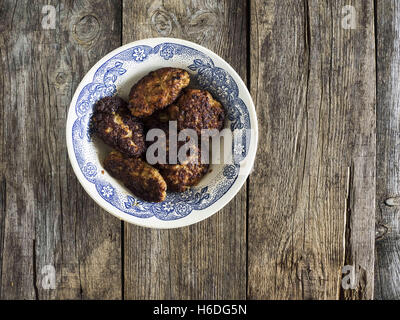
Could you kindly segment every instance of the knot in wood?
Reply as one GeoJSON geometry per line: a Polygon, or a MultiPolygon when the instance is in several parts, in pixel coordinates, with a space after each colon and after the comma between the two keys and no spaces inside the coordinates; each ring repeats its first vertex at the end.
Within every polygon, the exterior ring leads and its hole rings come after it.
{"type": "Polygon", "coordinates": [[[151,17],[151,24],[158,34],[163,36],[167,36],[171,34],[173,27],[173,22],[171,16],[165,11],[160,9],[156,9],[153,13],[151,17]]]}
{"type": "Polygon", "coordinates": [[[397,197],[392,197],[385,200],[385,204],[388,206],[399,206],[400,204],[400,197],[396,196],[397,197]]]}
{"type": "Polygon", "coordinates": [[[382,224],[378,224],[377,226],[376,224],[375,234],[375,238],[376,240],[380,240],[385,237],[388,232],[388,227],[386,225],[382,224]]]}
{"type": "Polygon", "coordinates": [[[82,16],[81,16],[74,22],[72,30],[73,30],[73,37],[79,44],[84,45],[89,45],[96,39],[100,32],[100,25],[99,21],[97,17],[91,14],[87,14],[82,16]]]}
{"type": "Polygon", "coordinates": [[[67,83],[68,76],[67,74],[63,72],[59,72],[56,76],[56,83],[60,85],[65,83],[66,81],[67,83]]]}

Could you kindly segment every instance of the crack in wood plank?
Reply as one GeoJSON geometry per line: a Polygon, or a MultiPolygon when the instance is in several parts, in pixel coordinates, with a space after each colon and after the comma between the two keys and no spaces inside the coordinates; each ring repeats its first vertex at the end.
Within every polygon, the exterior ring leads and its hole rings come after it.
{"type": "Polygon", "coordinates": [[[374,134],[375,122],[374,105],[375,79],[374,56],[373,7],[370,0],[353,4],[360,18],[357,31],[341,29],[341,11],[344,1],[324,3],[312,0],[299,2],[254,0],[252,4],[251,41],[251,91],[256,101],[260,132],[260,142],[255,167],[249,186],[249,227],[248,254],[249,259],[248,297],[256,299],[338,299],[340,291],[341,270],[346,253],[366,271],[366,282],[360,284],[364,293],[354,298],[373,298],[373,251],[374,229],[373,216],[375,181],[375,141],[374,134]],[[351,173],[354,183],[348,193],[347,169],[353,162],[355,167],[351,173]],[[257,193],[260,188],[268,191],[261,200],[257,193]],[[292,19],[284,19],[286,12],[291,12],[292,19]],[[347,212],[349,194],[352,206],[347,212]],[[351,212],[347,224],[344,216],[351,212]],[[345,242],[346,229],[348,234],[345,242]]]}

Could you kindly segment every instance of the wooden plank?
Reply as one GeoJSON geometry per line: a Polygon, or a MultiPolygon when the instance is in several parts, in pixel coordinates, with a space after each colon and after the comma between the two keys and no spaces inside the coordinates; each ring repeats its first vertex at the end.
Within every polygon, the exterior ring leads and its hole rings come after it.
{"type": "MultiPolygon", "coordinates": [[[[124,244],[125,254],[125,298],[130,299],[241,299],[246,297],[246,189],[244,186],[241,191],[229,205],[209,219],[190,227],[167,231],[149,230],[125,224],[124,244]]],[[[161,36],[183,38],[203,45],[225,58],[246,80],[246,2],[230,0],[222,1],[142,1],[123,1],[123,42],[127,43],[138,39],[161,36]]]]}
{"type": "Polygon", "coordinates": [[[339,299],[373,298],[374,205],[375,198],[375,62],[373,1],[273,1],[253,0],[251,4],[251,92],[257,106],[260,136],[255,168],[250,180],[249,191],[248,258],[248,297],[252,299],[339,299]],[[343,265],[354,265],[360,280],[354,290],[340,291],[343,265]],[[342,29],[342,8],[346,5],[355,6],[357,29],[342,29]],[[259,190],[265,190],[261,198],[259,190]]]}
{"type": "Polygon", "coordinates": [[[1,33],[0,38],[2,89],[1,125],[2,129],[1,150],[1,185],[2,193],[0,226],[1,234],[1,268],[0,299],[42,299],[121,298],[121,278],[120,221],[103,211],[89,198],[76,179],[68,160],[65,139],[65,126],[68,107],[75,89],[83,76],[95,62],[110,50],[120,45],[120,3],[113,1],[7,1],[3,2],[1,33]],[[41,9],[46,3],[56,7],[56,20],[55,29],[43,30],[41,22],[44,16],[41,9]],[[47,265],[54,265],[56,273],[56,290],[47,290],[42,287],[42,268],[47,265]]]}
{"type": "Polygon", "coordinates": [[[400,92],[400,68],[399,64],[400,54],[400,4],[395,1],[377,1],[377,15],[376,24],[377,36],[377,158],[377,181],[376,242],[375,285],[375,299],[400,299],[400,257],[398,253],[400,246],[400,231],[398,222],[400,218],[400,202],[399,163],[400,151],[398,147],[400,140],[400,104],[399,100],[400,92]]]}

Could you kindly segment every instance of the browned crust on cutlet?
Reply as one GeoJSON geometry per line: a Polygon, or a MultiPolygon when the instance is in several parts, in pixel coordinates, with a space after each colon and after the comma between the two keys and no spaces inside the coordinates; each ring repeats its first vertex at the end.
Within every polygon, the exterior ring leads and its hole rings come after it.
{"type": "Polygon", "coordinates": [[[130,157],[136,157],[141,155],[145,150],[145,140],[143,128],[143,124],[136,118],[130,114],[127,108],[127,103],[119,97],[106,97],[97,101],[91,122],[91,131],[107,144],[130,157]]]}
{"type": "MultiPolygon", "coordinates": [[[[203,164],[200,162],[201,156],[201,152],[199,148],[193,145],[191,154],[188,153],[188,156],[186,160],[181,163],[178,158],[178,164],[156,164],[156,166],[165,180],[168,186],[168,190],[178,192],[182,192],[192,186],[196,185],[205,174],[207,173],[209,166],[208,164],[203,164]]],[[[168,162],[169,156],[169,151],[168,136],[167,134],[166,145],[166,159],[168,162]]],[[[178,140],[178,150],[186,143],[178,140]]]]}
{"type": "Polygon", "coordinates": [[[170,116],[170,120],[177,120],[178,130],[189,129],[194,129],[200,135],[202,129],[216,129],[220,131],[223,128],[225,116],[224,108],[218,101],[213,98],[211,94],[207,91],[196,89],[186,89],[174,105],[169,107],[168,114],[170,116]]]}
{"type": "Polygon", "coordinates": [[[147,131],[151,129],[161,129],[165,131],[168,131],[169,125],[169,121],[174,120],[176,120],[176,116],[175,119],[170,113],[172,110],[171,106],[172,108],[172,104],[170,107],[154,112],[151,116],[143,118],[143,122],[144,126],[147,131]]]}
{"type": "Polygon", "coordinates": [[[188,86],[190,79],[188,72],[182,69],[174,68],[162,68],[151,72],[132,87],[129,96],[129,108],[132,114],[137,117],[144,117],[149,116],[157,110],[162,109],[174,102],[179,95],[182,89],[188,86]]]}
{"type": "Polygon", "coordinates": [[[186,190],[190,187],[196,185],[207,172],[208,170],[208,164],[201,164],[189,163],[184,165],[179,164],[173,165],[163,165],[160,169],[161,174],[165,180],[168,186],[169,190],[177,192],[182,192],[186,190]]]}
{"type": "Polygon", "coordinates": [[[136,196],[146,201],[153,202],[160,202],[165,200],[167,186],[165,181],[157,169],[156,169],[139,158],[124,158],[122,154],[116,151],[112,151],[104,161],[104,168],[115,178],[122,181],[125,186],[136,196]]]}

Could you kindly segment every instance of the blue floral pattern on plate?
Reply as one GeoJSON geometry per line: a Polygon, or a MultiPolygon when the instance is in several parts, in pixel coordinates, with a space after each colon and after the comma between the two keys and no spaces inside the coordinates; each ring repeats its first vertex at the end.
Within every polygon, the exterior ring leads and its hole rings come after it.
{"type": "Polygon", "coordinates": [[[76,119],[73,124],[72,139],[76,159],[83,174],[88,181],[94,184],[99,195],[106,201],[123,212],[136,217],[143,218],[156,217],[161,220],[173,220],[180,219],[188,215],[194,210],[201,210],[210,206],[223,196],[234,183],[238,176],[240,168],[240,163],[247,155],[250,138],[250,131],[244,129],[251,129],[249,113],[245,104],[239,97],[239,92],[237,84],[227,71],[215,65],[212,59],[204,53],[196,49],[184,45],[173,43],[163,43],[153,47],[143,45],[132,47],[117,54],[101,65],[95,73],[92,82],[86,85],[79,94],[75,108],[76,119]],[[98,155],[90,151],[93,147],[89,132],[89,123],[94,103],[102,97],[114,95],[117,91],[116,81],[126,73],[127,68],[146,61],[154,57],[160,57],[165,60],[174,61],[174,60],[187,62],[187,70],[191,72],[191,76],[203,89],[207,90],[223,104],[227,111],[230,129],[238,133],[239,139],[235,139],[232,148],[235,160],[233,164],[227,164],[211,183],[204,187],[194,187],[182,193],[168,193],[165,201],[158,203],[151,203],[143,201],[122,188],[116,188],[97,172],[98,155]]]}

